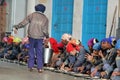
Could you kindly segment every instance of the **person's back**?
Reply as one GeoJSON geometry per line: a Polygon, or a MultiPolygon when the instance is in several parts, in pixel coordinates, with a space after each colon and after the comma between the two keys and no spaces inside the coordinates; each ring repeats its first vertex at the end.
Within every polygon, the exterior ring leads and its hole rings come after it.
{"type": "Polygon", "coordinates": [[[43,14],[39,12],[35,12],[31,14],[30,17],[30,22],[28,30],[28,36],[33,38],[38,39],[43,38],[46,34],[46,28],[44,27],[48,27],[48,21],[47,17],[43,14]]]}

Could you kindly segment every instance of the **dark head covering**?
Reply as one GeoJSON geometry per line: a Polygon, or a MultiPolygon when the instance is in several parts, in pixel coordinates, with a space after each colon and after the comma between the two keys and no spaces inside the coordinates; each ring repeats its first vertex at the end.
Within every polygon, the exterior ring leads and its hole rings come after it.
{"type": "Polygon", "coordinates": [[[111,40],[110,42],[109,38],[105,38],[100,41],[102,42],[109,42],[107,43],[111,44],[111,40]]]}
{"type": "Polygon", "coordinates": [[[114,47],[117,42],[115,37],[109,37],[109,39],[111,43],[112,46],[114,47]]]}
{"type": "Polygon", "coordinates": [[[25,44],[21,47],[24,49],[29,49],[30,45],[31,44],[25,44]]]}
{"type": "Polygon", "coordinates": [[[93,45],[93,49],[96,50],[100,50],[101,48],[101,47],[100,43],[96,43],[93,45]]]}
{"type": "Polygon", "coordinates": [[[43,14],[46,8],[43,4],[39,4],[35,6],[35,10],[38,11],[42,12],[43,14]]]}
{"type": "Polygon", "coordinates": [[[116,38],[114,37],[108,37],[110,38],[105,38],[100,42],[107,42],[114,47],[116,43],[116,38]]]}

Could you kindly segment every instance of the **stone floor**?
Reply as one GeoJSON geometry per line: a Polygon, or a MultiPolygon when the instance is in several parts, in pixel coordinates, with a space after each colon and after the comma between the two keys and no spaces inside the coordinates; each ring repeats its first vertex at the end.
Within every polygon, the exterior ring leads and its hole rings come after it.
{"type": "Polygon", "coordinates": [[[45,70],[43,73],[38,73],[36,69],[32,72],[29,72],[27,68],[27,66],[22,66],[18,64],[5,62],[4,61],[0,61],[0,80],[88,80],[83,78],[71,76],[66,74],[58,73],[53,72],[45,70]]]}

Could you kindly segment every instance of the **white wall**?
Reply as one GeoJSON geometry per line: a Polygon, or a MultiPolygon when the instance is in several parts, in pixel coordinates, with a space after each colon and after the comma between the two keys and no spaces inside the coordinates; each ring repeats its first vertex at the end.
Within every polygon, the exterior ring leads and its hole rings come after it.
{"type": "Polygon", "coordinates": [[[11,18],[11,12],[12,8],[11,10],[12,0],[6,0],[7,4],[6,11],[6,32],[10,32],[11,30],[11,26],[10,28],[11,25],[11,21],[12,23],[11,18]]]}
{"type": "MultiPolygon", "coordinates": [[[[26,14],[26,0],[12,0],[12,12],[11,10],[12,14],[11,21],[12,21],[11,23],[11,27],[12,29],[13,25],[15,25],[19,23],[25,18],[26,14]]],[[[21,37],[24,37],[24,28],[23,28],[18,30],[18,34],[16,35],[15,36],[23,38],[21,37]]]]}
{"type": "Polygon", "coordinates": [[[27,15],[31,14],[31,13],[35,12],[35,7],[34,9],[36,2],[35,0],[27,0],[27,15]]]}
{"type": "Polygon", "coordinates": [[[76,38],[77,39],[83,40],[81,39],[82,37],[82,20],[83,6],[83,0],[74,0],[74,7],[73,20],[73,27],[72,36],[76,38]]]}
{"type": "Polygon", "coordinates": [[[119,0],[119,4],[118,2],[119,8],[119,18],[120,16],[120,0],[119,0]]]}
{"type": "Polygon", "coordinates": [[[107,8],[108,6],[107,15],[107,26],[106,33],[106,37],[109,37],[109,35],[112,23],[113,19],[114,12],[115,10],[116,5],[117,6],[117,10],[115,15],[115,19],[113,24],[112,35],[112,36],[116,36],[116,30],[118,26],[118,10],[119,6],[118,8],[119,0],[108,0],[108,4],[107,8]]]}

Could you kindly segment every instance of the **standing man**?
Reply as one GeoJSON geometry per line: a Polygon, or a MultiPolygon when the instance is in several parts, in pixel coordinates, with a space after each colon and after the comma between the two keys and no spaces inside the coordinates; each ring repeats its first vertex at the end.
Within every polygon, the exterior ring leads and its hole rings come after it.
{"type": "Polygon", "coordinates": [[[48,30],[48,18],[43,14],[46,8],[43,4],[39,4],[35,6],[35,8],[36,12],[34,12],[26,17],[22,22],[17,25],[14,26],[14,33],[17,33],[18,28],[20,28],[24,27],[28,24],[29,24],[28,29],[28,34],[30,46],[29,50],[29,54],[28,67],[30,71],[32,71],[34,66],[35,58],[36,55],[37,68],[39,73],[43,72],[42,71],[43,65],[43,47],[42,49],[43,45],[43,40],[46,36],[47,39],[49,37],[48,30]]]}

